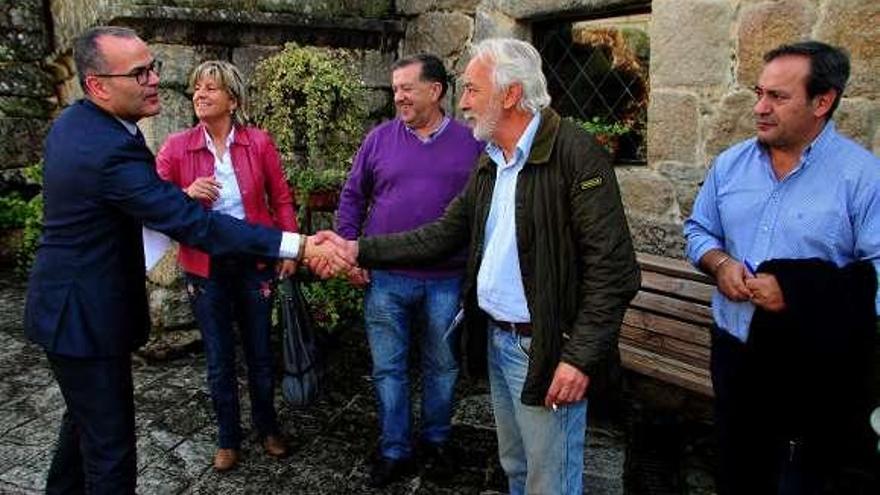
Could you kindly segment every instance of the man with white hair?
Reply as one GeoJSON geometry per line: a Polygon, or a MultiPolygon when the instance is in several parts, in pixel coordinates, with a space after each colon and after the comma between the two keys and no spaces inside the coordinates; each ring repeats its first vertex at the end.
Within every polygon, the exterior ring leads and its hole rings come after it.
{"type": "Polygon", "coordinates": [[[618,335],[625,308],[639,286],[639,274],[615,176],[607,155],[594,139],[551,109],[539,53],[528,43],[511,39],[488,39],[477,44],[465,72],[461,107],[477,138],[489,142],[463,192],[451,202],[441,219],[410,232],[344,241],[327,232],[318,236],[338,244],[347,258],[356,259],[361,266],[380,267],[420,264],[447,257],[465,244],[469,244],[469,258],[462,291],[466,316],[465,337],[468,368],[473,372],[488,367],[501,463],[508,477],[510,494],[581,494],[588,390],[593,392],[619,370],[618,335]]]}

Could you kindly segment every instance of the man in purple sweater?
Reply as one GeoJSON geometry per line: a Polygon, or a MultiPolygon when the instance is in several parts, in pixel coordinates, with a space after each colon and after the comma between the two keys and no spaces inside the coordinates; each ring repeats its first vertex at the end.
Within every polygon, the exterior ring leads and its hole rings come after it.
{"type": "MultiPolygon", "coordinates": [[[[350,277],[353,283],[367,287],[364,306],[365,324],[373,361],[373,380],[378,397],[381,434],[378,456],[371,469],[370,484],[375,487],[383,486],[413,471],[409,387],[410,383],[407,368],[412,320],[421,322],[420,342],[422,379],[421,426],[420,444],[427,475],[439,480],[448,475],[453,463],[446,443],[450,435],[453,393],[458,371],[454,350],[457,336],[448,331],[459,307],[459,294],[465,259],[462,254],[441,264],[404,270],[355,272],[350,277]]],[[[470,129],[446,115],[440,105],[448,86],[448,78],[442,62],[435,56],[422,54],[399,60],[392,66],[392,86],[397,118],[379,125],[368,134],[358,152],[348,180],[341,194],[337,218],[338,233],[347,239],[406,231],[436,220],[451,200],[462,190],[483,147],[472,135],[470,129]]]]}

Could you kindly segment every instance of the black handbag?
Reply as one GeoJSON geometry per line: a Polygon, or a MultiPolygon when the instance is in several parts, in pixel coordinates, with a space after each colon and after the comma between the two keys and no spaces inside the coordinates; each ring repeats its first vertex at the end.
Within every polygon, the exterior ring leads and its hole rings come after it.
{"type": "Polygon", "coordinates": [[[284,374],[281,385],[282,395],[286,402],[294,407],[304,407],[313,404],[319,395],[323,374],[323,357],[318,337],[299,282],[291,278],[287,278],[278,283],[278,298],[280,305],[280,316],[283,332],[283,348],[284,374]]]}

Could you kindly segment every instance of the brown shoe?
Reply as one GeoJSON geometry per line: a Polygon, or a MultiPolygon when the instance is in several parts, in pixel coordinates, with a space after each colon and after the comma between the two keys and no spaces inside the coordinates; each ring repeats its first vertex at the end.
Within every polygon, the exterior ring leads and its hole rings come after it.
{"type": "Polygon", "coordinates": [[[269,435],[263,439],[262,444],[267,455],[278,458],[285,457],[288,453],[288,447],[279,435],[269,435]]]}
{"type": "Polygon", "coordinates": [[[239,458],[239,452],[237,449],[221,448],[217,450],[214,459],[214,470],[221,472],[230,470],[237,465],[239,458]]]}

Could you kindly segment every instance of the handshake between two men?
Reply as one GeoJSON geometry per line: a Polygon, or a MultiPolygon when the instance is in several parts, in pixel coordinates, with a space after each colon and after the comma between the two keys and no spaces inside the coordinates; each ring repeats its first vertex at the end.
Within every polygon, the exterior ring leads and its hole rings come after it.
{"type": "Polygon", "coordinates": [[[306,237],[305,248],[303,259],[309,269],[323,279],[343,274],[355,285],[362,286],[369,282],[366,271],[357,266],[358,244],[356,240],[346,240],[334,232],[326,230],[306,237]]]}

